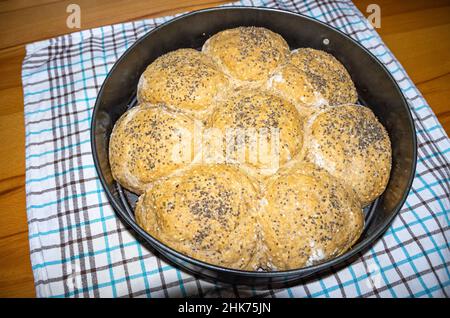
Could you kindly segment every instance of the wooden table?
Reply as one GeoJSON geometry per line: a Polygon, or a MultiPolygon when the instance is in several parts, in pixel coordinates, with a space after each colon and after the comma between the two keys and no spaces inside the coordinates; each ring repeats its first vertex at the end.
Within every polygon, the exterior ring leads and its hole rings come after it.
{"type": "MultiPolygon", "coordinates": [[[[164,15],[218,5],[228,1],[194,0],[142,0],[134,1],[100,0],[96,1],[84,0],[71,1],[43,0],[29,1],[25,0],[7,1],[0,1],[0,158],[0,297],[33,297],[35,294],[29,257],[28,234],[25,205],[24,166],[24,143],[23,98],[21,82],[21,64],[25,54],[24,45],[27,43],[72,32],[66,25],[67,5],[75,2],[81,6],[81,28],[86,29],[103,25],[164,15]]],[[[368,5],[375,2],[381,6],[381,27],[378,31],[384,40],[403,65],[429,103],[449,135],[450,126],[450,0],[412,0],[408,1],[370,0],[356,0],[356,5],[364,14],[368,5]]]]}

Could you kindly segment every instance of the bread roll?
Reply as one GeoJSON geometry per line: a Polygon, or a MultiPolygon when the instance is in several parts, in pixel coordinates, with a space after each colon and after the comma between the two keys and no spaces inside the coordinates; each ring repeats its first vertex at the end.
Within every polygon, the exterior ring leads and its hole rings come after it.
{"type": "Polygon", "coordinates": [[[144,193],[139,199],[135,210],[137,223],[150,234],[159,240],[178,251],[185,254],[208,263],[236,269],[256,270],[257,264],[257,243],[258,237],[255,216],[257,194],[253,185],[245,175],[236,168],[225,165],[196,165],[180,174],[169,178],[155,184],[144,193]]]}
{"type": "MultiPolygon", "coordinates": [[[[356,103],[358,98],[357,91],[347,70],[336,58],[326,52],[309,48],[300,48],[292,52],[289,59],[289,64],[301,70],[306,76],[307,80],[316,92],[320,93],[320,97],[326,100],[329,105],[336,105],[350,103],[356,103]]],[[[299,95],[304,91],[302,87],[298,87],[296,81],[289,81],[284,87],[280,85],[279,89],[286,94],[291,96],[295,99],[299,99],[299,95]]],[[[315,106],[318,102],[313,99],[310,105],[315,106]]],[[[319,104],[323,104],[323,101],[319,98],[319,104]]],[[[289,69],[284,72],[290,73],[289,69]]]]}
{"type": "Polygon", "coordinates": [[[385,129],[369,108],[357,105],[343,105],[336,107],[326,108],[311,118],[308,122],[306,130],[307,156],[308,160],[325,169],[331,174],[355,190],[363,206],[370,203],[382,193],[386,187],[389,179],[391,167],[391,147],[389,137],[385,129]]]}
{"type": "Polygon", "coordinates": [[[303,144],[303,119],[292,104],[281,98],[266,91],[242,88],[228,96],[224,101],[217,106],[207,122],[208,127],[219,129],[225,137],[221,148],[228,163],[239,163],[251,175],[256,177],[272,175],[281,166],[301,152],[303,144]]]}
{"type": "Polygon", "coordinates": [[[202,51],[215,59],[225,72],[238,81],[265,81],[275,69],[278,65],[284,63],[289,54],[289,47],[285,40],[278,34],[264,28],[258,27],[237,27],[239,28],[230,29],[217,33],[205,42],[202,51]]]}
{"type": "Polygon", "coordinates": [[[140,78],[137,91],[138,101],[142,102],[159,103],[164,103],[170,106],[184,111],[196,117],[202,118],[202,115],[212,106],[215,99],[228,88],[229,83],[227,77],[218,68],[211,58],[194,49],[180,49],[169,53],[158,58],[151,64],[147,68],[140,78]]]}
{"type": "Polygon", "coordinates": [[[194,139],[190,137],[194,134],[195,122],[191,118],[183,114],[168,109],[161,105],[141,104],[125,112],[116,123],[110,136],[109,153],[109,158],[113,177],[124,187],[138,194],[142,193],[148,184],[154,181],[190,164],[194,157],[194,139]]]}
{"type": "Polygon", "coordinates": [[[356,241],[362,232],[364,221],[362,210],[353,192],[342,186],[338,181],[325,171],[309,163],[297,163],[291,167],[284,169],[277,175],[271,178],[264,197],[260,217],[261,228],[263,232],[264,243],[267,247],[264,267],[270,270],[286,270],[299,268],[316,264],[337,256],[348,250],[356,241]]]}

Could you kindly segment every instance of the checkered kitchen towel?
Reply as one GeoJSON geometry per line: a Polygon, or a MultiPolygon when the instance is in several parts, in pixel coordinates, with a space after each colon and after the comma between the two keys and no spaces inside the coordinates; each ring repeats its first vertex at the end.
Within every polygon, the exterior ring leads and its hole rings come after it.
{"type": "Polygon", "coordinates": [[[397,81],[408,100],[415,120],[418,138],[418,156],[417,173],[408,199],[389,229],[380,240],[348,267],[324,277],[318,277],[298,286],[286,289],[259,291],[242,288],[224,288],[198,279],[179,270],[155,256],[130,233],[117,217],[108,202],[96,174],[91,154],[89,130],[92,111],[98,91],[108,72],[115,62],[134,41],[156,26],[170,19],[170,17],[151,19],[88,30],[28,45],[22,72],[25,106],[26,142],[26,178],[27,208],[31,259],[37,294],[41,297],[99,297],[142,296],[148,297],[179,296],[250,296],[257,295],[281,297],[352,297],[356,296],[395,297],[447,297],[450,293],[449,252],[450,170],[450,141],[430,108],[399,63],[355,6],[348,0],[256,1],[243,1],[239,4],[273,7],[299,12],[326,22],[348,34],[369,49],[385,64],[397,81]]]}

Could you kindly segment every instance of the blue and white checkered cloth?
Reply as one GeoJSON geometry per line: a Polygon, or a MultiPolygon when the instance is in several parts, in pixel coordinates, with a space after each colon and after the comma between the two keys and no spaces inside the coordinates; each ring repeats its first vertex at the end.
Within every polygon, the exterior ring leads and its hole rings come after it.
{"type": "Polygon", "coordinates": [[[93,108],[98,91],[107,74],[117,59],[142,35],[171,17],[144,20],[87,30],[27,45],[27,52],[23,65],[22,75],[24,91],[26,138],[26,195],[31,259],[37,295],[41,297],[118,297],[143,296],[148,297],[207,296],[338,297],[447,297],[450,293],[450,271],[449,223],[450,200],[450,141],[431,109],[399,63],[356,7],[348,0],[244,1],[238,4],[274,7],[302,13],[328,23],[353,37],[378,57],[386,66],[399,84],[411,107],[417,131],[418,145],[417,172],[407,201],[385,235],[349,266],[326,276],[316,277],[292,288],[262,291],[239,287],[223,287],[206,282],[181,271],[154,255],[130,233],[128,228],[120,221],[109,204],[96,174],[91,153],[89,129],[93,108]]]}

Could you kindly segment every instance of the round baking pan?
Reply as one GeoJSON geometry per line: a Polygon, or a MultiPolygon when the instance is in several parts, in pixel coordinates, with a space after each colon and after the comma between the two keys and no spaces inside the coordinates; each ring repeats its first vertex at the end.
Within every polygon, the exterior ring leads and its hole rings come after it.
{"type": "Polygon", "coordinates": [[[211,281],[263,287],[275,287],[288,286],[299,282],[309,276],[337,269],[350,264],[358,254],[372,245],[387,228],[405,201],[415,173],[416,157],[416,136],[413,122],[408,105],[395,81],[383,65],[367,50],[345,34],[321,22],[299,14],[273,9],[249,7],[225,7],[196,11],[173,19],[149,32],[133,44],[115,64],[102,85],[96,101],[91,127],[91,137],[94,162],[100,179],[109,200],[118,215],[134,230],[137,237],[166,260],[183,269],[197,276],[211,281]],[[392,169],[389,182],[384,193],[365,210],[366,223],[364,231],[357,243],[345,254],[320,264],[293,270],[268,272],[235,270],[206,263],[177,252],[156,239],[139,227],[135,221],[133,209],[137,196],[124,189],[113,180],[110,168],[108,154],[109,137],[116,120],[128,109],[136,104],[136,88],[140,76],[147,66],[158,57],[168,52],[181,48],[200,48],[209,37],[220,31],[239,26],[261,26],[278,33],[286,39],[292,49],[300,47],[311,47],[329,52],[344,64],[356,85],[359,97],[359,103],[370,107],[388,131],[392,146],[392,169]]]}

